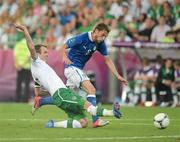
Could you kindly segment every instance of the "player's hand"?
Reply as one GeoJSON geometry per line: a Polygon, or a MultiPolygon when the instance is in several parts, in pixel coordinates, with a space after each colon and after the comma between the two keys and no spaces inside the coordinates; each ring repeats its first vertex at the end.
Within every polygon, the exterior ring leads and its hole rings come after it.
{"type": "Polygon", "coordinates": [[[118,77],[118,81],[119,79],[123,84],[128,85],[128,81],[125,79],[121,77],[118,77]]]}
{"type": "Polygon", "coordinates": [[[68,57],[66,56],[64,56],[63,59],[64,63],[67,64],[71,64],[72,63],[68,57]]]}
{"type": "Polygon", "coordinates": [[[27,28],[24,26],[20,24],[16,23],[14,23],[14,26],[21,31],[23,31],[24,32],[27,28]]]}
{"type": "Polygon", "coordinates": [[[171,80],[165,80],[164,84],[168,86],[171,86],[172,82],[171,80]]]}
{"type": "Polygon", "coordinates": [[[17,64],[15,64],[15,67],[17,71],[20,71],[22,68],[23,67],[17,64]]]}

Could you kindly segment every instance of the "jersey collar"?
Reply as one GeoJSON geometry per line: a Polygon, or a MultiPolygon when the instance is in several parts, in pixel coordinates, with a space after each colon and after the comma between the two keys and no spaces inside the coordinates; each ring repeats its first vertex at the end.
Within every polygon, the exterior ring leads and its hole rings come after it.
{"type": "Polygon", "coordinates": [[[88,36],[91,42],[92,41],[93,43],[92,34],[91,36],[92,32],[93,31],[89,31],[88,34],[88,36]]]}

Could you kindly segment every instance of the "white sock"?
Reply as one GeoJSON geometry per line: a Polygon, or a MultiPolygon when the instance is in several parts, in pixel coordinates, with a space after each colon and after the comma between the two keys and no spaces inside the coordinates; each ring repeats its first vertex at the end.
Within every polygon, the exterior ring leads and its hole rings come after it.
{"type": "Polygon", "coordinates": [[[152,94],[152,102],[155,103],[157,101],[156,96],[156,94],[152,94]]]}
{"type": "Polygon", "coordinates": [[[138,103],[139,96],[135,94],[134,97],[133,103],[136,104],[138,103]]]}
{"type": "Polygon", "coordinates": [[[67,128],[67,120],[64,121],[54,122],[54,127],[56,127],[67,128]]]}
{"type": "Polygon", "coordinates": [[[103,116],[113,116],[113,111],[111,110],[104,109],[103,112],[103,116]]]}
{"type": "Polygon", "coordinates": [[[141,102],[145,102],[146,100],[147,91],[146,87],[142,87],[141,90],[141,102]]]}
{"type": "Polygon", "coordinates": [[[72,124],[73,128],[82,128],[81,123],[79,121],[75,120],[74,119],[72,124]]]}
{"type": "MultiPolygon", "coordinates": [[[[66,120],[64,121],[54,122],[54,127],[68,128],[67,127],[67,125],[68,121],[66,120]]],[[[75,120],[73,120],[72,125],[73,128],[82,128],[81,123],[79,121],[75,120]]]]}
{"type": "Polygon", "coordinates": [[[134,93],[136,94],[140,94],[141,92],[140,87],[139,86],[135,86],[134,93]]]}
{"type": "Polygon", "coordinates": [[[96,107],[92,105],[90,105],[87,109],[87,113],[88,111],[91,115],[95,116],[97,113],[97,107],[96,107]]]}
{"type": "Polygon", "coordinates": [[[175,95],[173,97],[173,103],[178,104],[178,97],[179,96],[175,95]]]}

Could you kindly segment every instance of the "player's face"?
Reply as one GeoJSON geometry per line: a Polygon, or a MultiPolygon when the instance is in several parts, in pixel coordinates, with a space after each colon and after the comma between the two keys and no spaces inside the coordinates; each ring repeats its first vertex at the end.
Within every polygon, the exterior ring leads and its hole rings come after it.
{"type": "Polygon", "coordinates": [[[41,53],[40,54],[44,61],[47,61],[48,59],[48,49],[43,46],[41,46],[41,53]]]}
{"type": "Polygon", "coordinates": [[[171,68],[172,66],[172,60],[166,60],[165,64],[166,68],[171,68]]]}
{"type": "Polygon", "coordinates": [[[105,39],[108,35],[108,32],[104,30],[101,31],[97,30],[95,32],[95,42],[99,43],[105,40],[105,39]]]}
{"type": "Polygon", "coordinates": [[[180,66],[179,66],[175,63],[174,62],[174,67],[176,70],[180,70],[180,66]]]}

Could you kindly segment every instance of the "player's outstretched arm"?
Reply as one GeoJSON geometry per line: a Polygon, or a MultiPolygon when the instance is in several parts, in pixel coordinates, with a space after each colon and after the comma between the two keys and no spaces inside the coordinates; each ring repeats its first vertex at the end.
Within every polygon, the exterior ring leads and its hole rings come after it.
{"type": "Polygon", "coordinates": [[[114,64],[110,58],[109,57],[105,57],[105,63],[106,63],[108,67],[112,72],[118,79],[119,80],[124,84],[127,85],[128,83],[128,81],[121,76],[118,72],[114,64]]]}
{"type": "Polygon", "coordinates": [[[60,54],[63,58],[64,63],[67,64],[71,64],[72,63],[68,57],[67,56],[67,45],[65,44],[64,43],[60,49],[60,54]]]}
{"type": "Polygon", "coordinates": [[[20,30],[22,32],[23,32],[28,46],[29,52],[30,50],[31,57],[32,59],[36,59],[37,58],[37,54],[35,49],[34,44],[29,33],[27,28],[24,26],[20,24],[14,23],[16,24],[14,24],[16,28],[20,30]]]}

